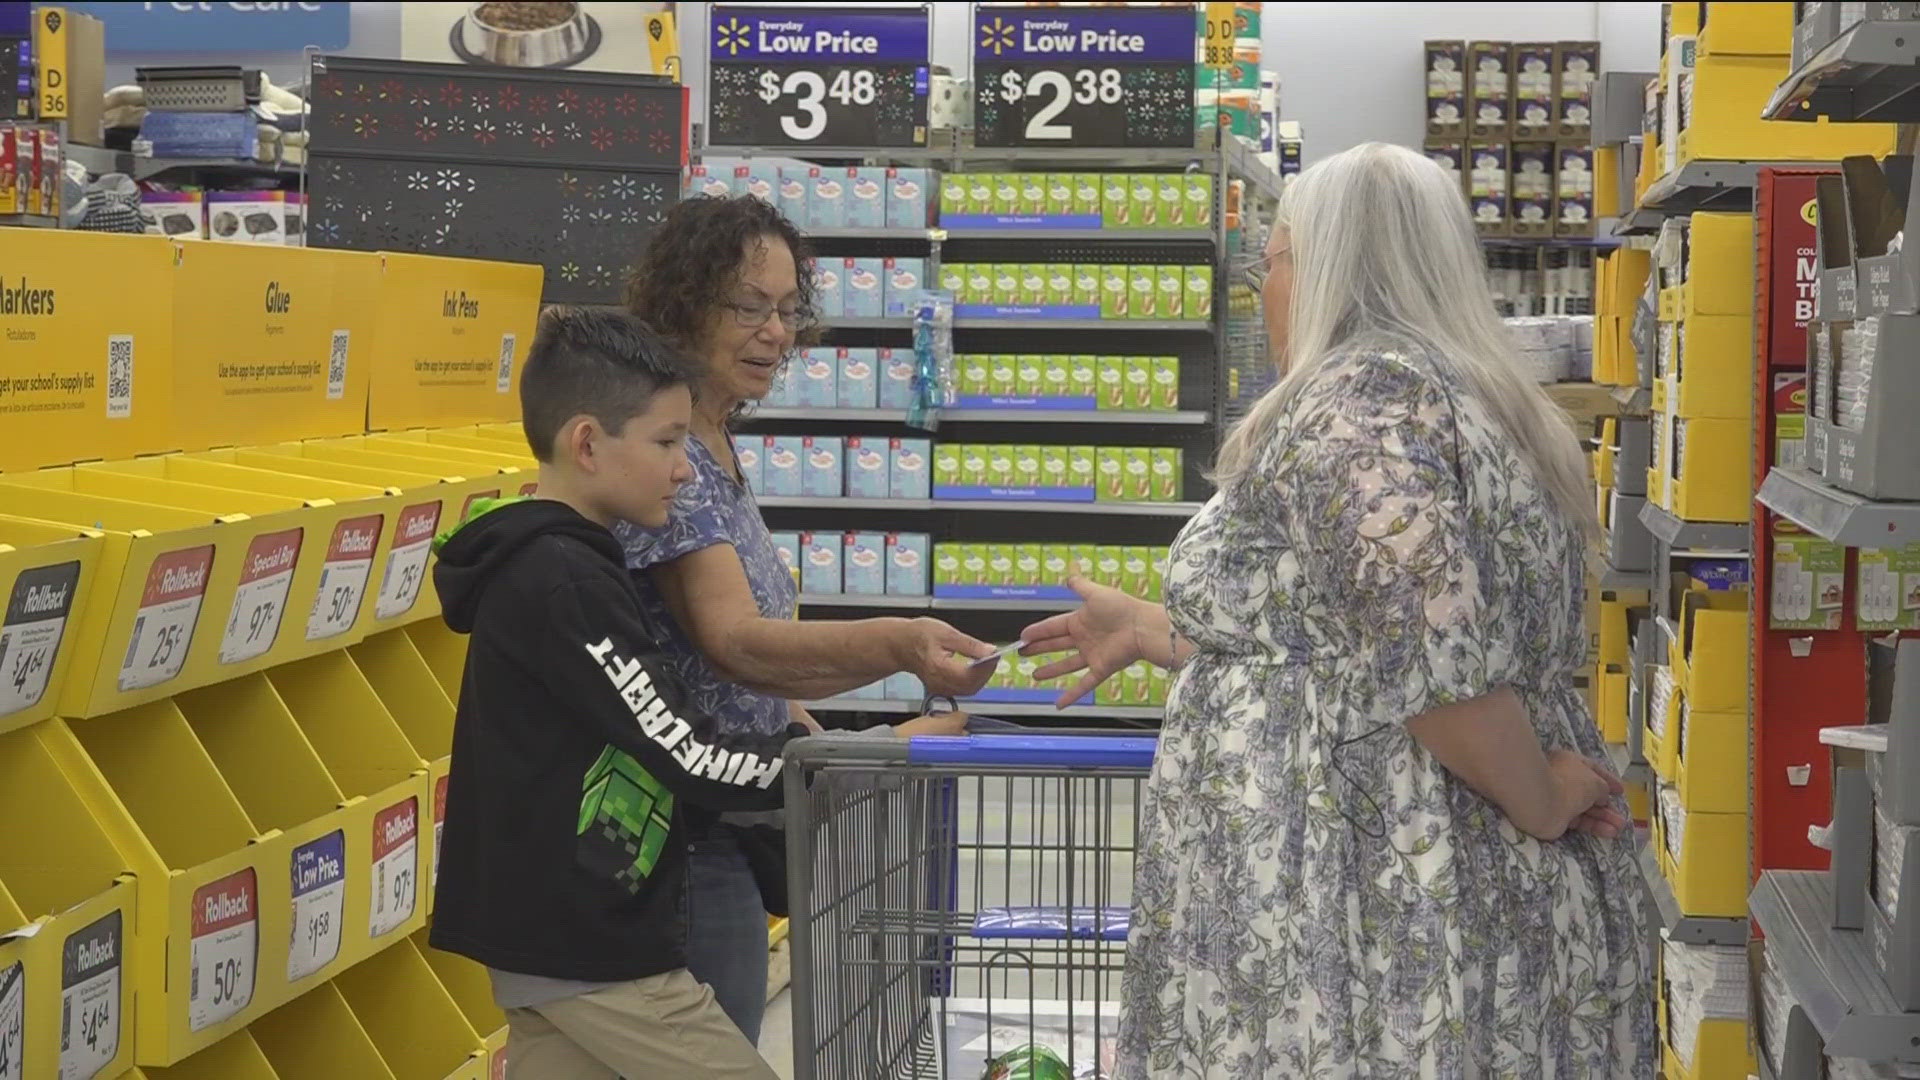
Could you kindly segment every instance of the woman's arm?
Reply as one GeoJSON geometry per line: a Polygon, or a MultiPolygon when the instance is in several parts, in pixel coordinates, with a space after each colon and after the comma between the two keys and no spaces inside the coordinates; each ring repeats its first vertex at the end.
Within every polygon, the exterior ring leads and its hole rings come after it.
{"type": "Polygon", "coordinates": [[[993,665],[973,666],[952,654],[976,657],[991,654],[993,648],[935,619],[881,618],[845,621],[797,621],[762,617],[736,550],[729,544],[714,544],[646,569],[674,616],[715,671],[727,680],[759,692],[784,698],[811,699],[839,695],[905,670],[919,676],[931,692],[958,696],[977,692],[992,674],[993,665]]]}
{"type": "Polygon", "coordinates": [[[1612,836],[1624,824],[1609,807],[1620,784],[1585,759],[1568,751],[1544,752],[1523,704],[1511,688],[1502,688],[1484,696],[1433,708],[1406,722],[1411,736],[1441,764],[1473,790],[1496,805],[1519,830],[1544,841],[1556,840],[1571,828],[1612,836]]]}

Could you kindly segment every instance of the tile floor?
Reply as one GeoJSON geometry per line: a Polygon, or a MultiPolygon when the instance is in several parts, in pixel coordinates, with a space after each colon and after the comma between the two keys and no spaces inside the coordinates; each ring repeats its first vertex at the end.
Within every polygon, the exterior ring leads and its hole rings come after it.
{"type": "Polygon", "coordinates": [[[791,991],[782,993],[769,1003],[763,1019],[759,1049],[761,1053],[771,1064],[781,1080],[791,1080],[793,1074],[791,1040],[791,991]]]}

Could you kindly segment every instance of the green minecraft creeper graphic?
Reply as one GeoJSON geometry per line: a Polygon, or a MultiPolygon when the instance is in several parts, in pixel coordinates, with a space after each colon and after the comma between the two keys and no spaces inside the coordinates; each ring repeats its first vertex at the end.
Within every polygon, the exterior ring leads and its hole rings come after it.
{"type": "Polygon", "coordinates": [[[674,796],[628,754],[608,746],[585,775],[577,830],[586,855],[595,866],[611,874],[635,894],[653,871],[669,837],[674,796]]]}

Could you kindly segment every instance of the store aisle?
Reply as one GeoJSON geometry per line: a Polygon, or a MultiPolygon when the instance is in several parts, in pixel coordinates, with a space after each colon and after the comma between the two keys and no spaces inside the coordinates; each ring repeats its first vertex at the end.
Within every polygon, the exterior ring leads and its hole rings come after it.
{"type": "Polygon", "coordinates": [[[782,993],[768,1004],[763,1020],[759,1048],[762,1056],[768,1060],[781,1080],[791,1080],[793,1073],[791,1044],[792,1000],[790,990],[782,993]]]}

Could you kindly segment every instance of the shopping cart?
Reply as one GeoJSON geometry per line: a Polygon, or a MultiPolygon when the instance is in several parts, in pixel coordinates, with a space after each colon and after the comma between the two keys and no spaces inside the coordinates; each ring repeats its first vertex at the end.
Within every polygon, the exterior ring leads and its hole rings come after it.
{"type": "Polygon", "coordinates": [[[902,739],[808,738],[789,743],[785,759],[795,1080],[978,1080],[992,1059],[1033,1042],[1047,1046],[1068,1063],[1076,1080],[1109,1076],[1127,931],[1141,790],[1157,741],[1133,732],[1069,735],[987,735],[902,739]]]}

